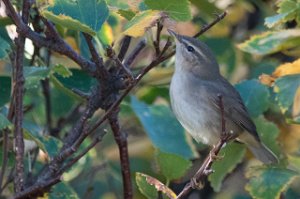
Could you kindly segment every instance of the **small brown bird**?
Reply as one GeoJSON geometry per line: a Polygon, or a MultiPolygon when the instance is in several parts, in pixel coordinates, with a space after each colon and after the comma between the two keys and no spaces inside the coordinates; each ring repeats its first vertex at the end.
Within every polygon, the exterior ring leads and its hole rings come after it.
{"type": "Polygon", "coordinates": [[[235,89],[220,73],[218,64],[214,55],[207,45],[197,39],[177,34],[173,30],[168,30],[171,35],[175,37],[176,42],[175,71],[172,78],[170,88],[170,95],[172,108],[175,115],[181,124],[192,136],[196,141],[211,145],[215,145],[219,141],[222,130],[220,109],[218,96],[221,95],[224,108],[224,115],[226,132],[232,134],[232,138],[246,144],[248,147],[259,160],[265,163],[274,163],[279,162],[277,158],[260,140],[255,125],[251,119],[243,102],[239,94],[235,89]]]}

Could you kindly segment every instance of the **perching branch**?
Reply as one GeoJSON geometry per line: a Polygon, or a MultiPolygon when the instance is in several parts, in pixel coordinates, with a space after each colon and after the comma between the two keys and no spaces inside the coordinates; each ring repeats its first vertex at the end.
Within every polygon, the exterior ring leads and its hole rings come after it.
{"type": "Polygon", "coordinates": [[[223,97],[220,95],[218,95],[221,120],[221,125],[222,129],[221,130],[220,139],[218,142],[212,149],[204,161],[199,169],[191,180],[184,188],[179,194],[176,199],[181,199],[192,191],[193,189],[198,188],[202,188],[202,183],[207,176],[213,172],[212,168],[211,170],[212,163],[216,160],[221,149],[230,139],[230,134],[227,134],[226,131],[225,123],[224,110],[223,97]]]}

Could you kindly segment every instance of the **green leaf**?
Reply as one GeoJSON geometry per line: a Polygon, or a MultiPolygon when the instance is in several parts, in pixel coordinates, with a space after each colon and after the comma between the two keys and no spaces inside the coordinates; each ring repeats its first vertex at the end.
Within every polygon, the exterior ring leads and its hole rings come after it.
{"type": "Polygon", "coordinates": [[[253,79],[254,80],[247,80],[240,83],[235,86],[236,88],[239,92],[248,110],[249,114],[253,117],[257,117],[269,108],[269,96],[270,96],[268,88],[264,85],[260,84],[258,81],[253,79]]]}
{"type": "Polygon", "coordinates": [[[141,193],[149,199],[151,199],[158,198],[158,194],[157,191],[154,186],[150,185],[147,181],[146,179],[146,175],[141,173],[136,173],[136,182],[139,189],[141,193]]]}
{"type": "Polygon", "coordinates": [[[246,175],[249,179],[249,183],[246,185],[246,189],[254,199],[279,199],[282,192],[286,191],[288,187],[295,178],[300,176],[295,172],[291,170],[282,168],[270,167],[265,166],[263,167],[256,167],[249,170],[246,175]]]}
{"type": "Polygon", "coordinates": [[[275,25],[284,23],[291,20],[295,19],[297,15],[297,11],[299,10],[299,6],[298,6],[296,1],[292,0],[281,0],[283,1],[279,1],[278,5],[279,9],[278,10],[278,14],[270,17],[267,17],[265,20],[265,25],[266,25],[270,28],[274,27],[275,25]]]}
{"type": "Polygon", "coordinates": [[[299,46],[300,42],[300,29],[291,29],[287,30],[284,30],[268,32],[263,33],[259,35],[256,35],[252,37],[248,40],[243,43],[239,44],[238,46],[241,50],[254,54],[261,55],[265,55],[275,53],[281,51],[282,51],[295,47],[299,46]]]}
{"type": "Polygon", "coordinates": [[[24,138],[35,142],[39,148],[49,155],[51,158],[55,156],[59,151],[60,147],[62,146],[62,142],[56,138],[48,135],[41,135],[33,131],[30,128],[26,127],[28,128],[24,128],[24,138]]]}
{"type": "Polygon", "coordinates": [[[255,118],[254,120],[255,126],[256,124],[258,134],[262,141],[271,151],[277,155],[277,158],[280,154],[281,149],[280,149],[278,141],[276,139],[278,138],[279,134],[279,130],[277,126],[272,122],[268,121],[263,117],[261,116],[262,117],[255,118]]]}
{"type": "Polygon", "coordinates": [[[74,30],[78,30],[93,35],[98,31],[99,31],[102,25],[105,21],[109,15],[108,7],[107,6],[105,0],[91,0],[87,1],[83,0],[55,0],[54,6],[50,7],[46,10],[42,11],[42,15],[48,19],[67,28],[74,30]]]}
{"type": "Polygon", "coordinates": [[[11,50],[11,48],[9,43],[5,38],[4,39],[0,33],[0,59],[2,59],[6,57],[11,50]]]}
{"type": "Polygon", "coordinates": [[[117,13],[123,17],[128,20],[131,20],[136,14],[137,13],[131,10],[127,10],[119,9],[117,13]]]}
{"type": "Polygon", "coordinates": [[[49,192],[48,199],[79,199],[79,197],[73,188],[66,182],[61,182],[57,184],[51,189],[51,192],[49,192]]]}
{"type": "Polygon", "coordinates": [[[159,150],[156,150],[156,154],[155,155],[157,163],[158,164],[160,173],[164,175],[168,181],[169,181],[183,177],[186,172],[191,166],[191,161],[187,160],[184,158],[175,154],[165,153],[159,150]]]}
{"type": "Polygon", "coordinates": [[[25,86],[25,88],[29,89],[32,88],[36,88],[40,85],[40,81],[45,79],[49,76],[51,72],[51,68],[45,67],[24,67],[25,86]]]}
{"type": "Polygon", "coordinates": [[[64,65],[58,64],[53,67],[53,71],[57,74],[65,78],[72,76],[72,72],[66,67],[64,65]]]}
{"type": "Polygon", "coordinates": [[[276,96],[275,98],[279,105],[282,111],[282,112],[286,112],[292,105],[294,101],[294,99],[297,89],[299,89],[300,85],[300,75],[298,74],[294,75],[290,75],[284,76],[280,78],[276,79],[274,86],[274,91],[276,92],[276,96]]]}
{"type": "Polygon", "coordinates": [[[169,153],[176,154],[186,158],[186,159],[193,158],[196,156],[193,150],[191,143],[188,142],[187,137],[183,129],[172,113],[169,107],[161,105],[147,105],[139,101],[135,97],[131,97],[131,106],[135,113],[138,117],[142,124],[148,135],[155,147],[164,152],[169,153]]]}
{"type": "Polygon", "coordinates": [[[0,107],[1,107],[7,103],[10,99],[11,89],[11,78],[7,76],[0,76],[0,107]]]}
{"type": "Polygon", "coordinates": [[[144,0],[145,3],[149,9],[163,11],[167,13],[170,17],[171,18],[177,21],[186,21],[191,20],[192,17],[189,6],[190,5],[188,0],[179,0],[181,1],[175,0],[166,0],[162,1],[156,0],[144,0]]]}
{"type": "MultiPolygon", "coordinates": [[[[63,87],[64,90],[67,89],[70,91],[67,92],[71,92],[70,90],[75,89],[79,90],[79,91],[87,93],[90,92],[91,87],[95,86],[97,82],[96,79],[90,77],[87,73],[82,70],[78,69],[70,69],[72,76],[66,77],[64,77],[58,74],[54,74],[54,76],[58,81],[60,88],[63,87]]],[[[75,94],[72,91],[73,95],[75,94]]],[[[66,94],[71,94],[69,93],[68,93],[66,94]]]]}
{"type": "Polygon", "coordinates": [[[2,130],[11,126],[12,125],[10,121],[8,120],[6,116],[1,113],[0,114],[0,130],[2,130]]]}
{"type": "Polygon", "coordinates": [[[155,25],[157,20],[158,20],[165,15],[162,12],[150,10],[146,10],[148,11],[141,12],[133,17],[130,21],[126,24],[124,34],[127,35],[134,37],[139,37],[144,35],[147,30],[155,25]]]}
{"type": "Polygon", "coordinates": [[[221,160],[218,160],[213,163],[212,168],[214,172],[213,173],[209,175],[208,180],[209,180],[211,185],[216,192],[220,191],[222,183],[222,182],[227,175],[232,172],[237,165],[238,164],[242,161],[246,151],[245,145],[233,142],[226,145],[224,149],[223,147],[220,152],[220,156],[223,156],[221,160]]]}

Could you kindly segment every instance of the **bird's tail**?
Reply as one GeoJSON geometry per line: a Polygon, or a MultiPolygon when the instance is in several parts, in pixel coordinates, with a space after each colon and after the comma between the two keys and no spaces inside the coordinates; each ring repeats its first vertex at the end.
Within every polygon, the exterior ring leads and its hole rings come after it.
{"type": "Polygon", "coordinates": [[[262,143],[258,142],[258,144],[256,145],[247,145],[250,150],[258,160],[259,160],[266,164],[273,164],[278,163],[278,159],[274,153],[267,147],[262,143]]]}
{"type": "Polygon", "coordinates": [[[242,142],[246,144],[247,146],[256,158],[266,164],[274,164],[279,162],[277,156],[266,146],[264,144],[249,133],[244,133],[238,137],[237,140],[242,142]]]}

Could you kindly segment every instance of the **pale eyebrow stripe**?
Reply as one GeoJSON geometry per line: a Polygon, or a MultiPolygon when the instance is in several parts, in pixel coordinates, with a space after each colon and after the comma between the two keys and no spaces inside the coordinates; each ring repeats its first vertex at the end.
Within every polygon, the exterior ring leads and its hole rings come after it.
{"type": "Polygon", "coordinates": [[[200,49],[187,40],[183,38],[182,37],[182,42],[185,46],[189,46],[187,45],[192,46],[193,46],[197,54],[201,57],[207,60],[208,59],[207,55],[204,54],[201,50],[202,49],[200,49]]]}

